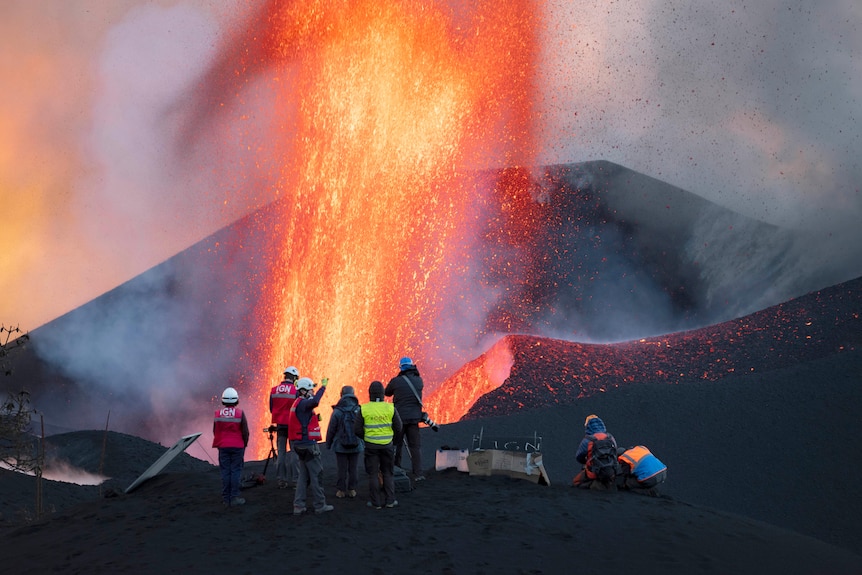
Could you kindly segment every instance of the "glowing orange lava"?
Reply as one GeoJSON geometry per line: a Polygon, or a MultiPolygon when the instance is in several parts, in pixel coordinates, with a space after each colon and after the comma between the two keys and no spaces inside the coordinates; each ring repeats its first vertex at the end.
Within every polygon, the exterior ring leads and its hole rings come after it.
{"type": "MultiPolygon", "coordinates": [[[[271,274],[264,282],[253,335],[258,340],[251,405],[265,406],[267,395],[286,365],[296,365],[303,376],[332,381],[322,405],[335,404],[341,385],[353,385],[362,399],[371,380],[389,381],[402,354],[430,363],[439,344],[432,329],[446,280],[444,264],[453,257],[452,247],[465,224],[468,175],[476,167],[532,164],[531,111],[537,13],[533,2],[481,2],[467,14],[454,14],[438,4],[425,1],[384,2],[367,0],[347,3],[295,2],[278,8],[273,2],[263,21],[276,29],[275,44],[260,52],[281,66],[292,81],[283,83],[280,106],[296,111],[283,133],[294,140],[293,155],[284,159],[279,188],[281,217],[277,228],[269,230],[272,242],[265,254],[271,274]]],[[[270,446],[253,434],[251,451],[264,456],[270,446]]],[[[269,414],[260,409],[254,427],[267,426],[269,414]]]]}

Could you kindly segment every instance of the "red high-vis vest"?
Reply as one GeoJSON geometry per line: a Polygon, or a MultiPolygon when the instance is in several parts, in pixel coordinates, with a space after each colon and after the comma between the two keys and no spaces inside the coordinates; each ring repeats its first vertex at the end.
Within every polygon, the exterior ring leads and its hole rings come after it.
{"type": "Polygon", "coordinates": [[[242,432],[242,409],[232,406],[224,406],[215,412],[215,418],[213,444],[213,448],[240,448],[245,447],[242,432]]]}
{"type": "Polygon", "coordinates": [[[307,437],[303,438],[303,430],[302,425],[296,414],[296,409],[304,399],[300,397],[296,399],[291,408],[288,426],[288,440],[301,440],[306,439],[317,442],[321,441],[322,437],[319,420],[317,414],[312,412],[307,428],[307,437]]]}
{"type": "Polygon", "coordinates": [[[294,384],[283,381],[278,385],[271,388],[271,399],[270,397],[272,416],[272,424],[289,425],[290,410],[296,398],[296,390],[294,384]]]}

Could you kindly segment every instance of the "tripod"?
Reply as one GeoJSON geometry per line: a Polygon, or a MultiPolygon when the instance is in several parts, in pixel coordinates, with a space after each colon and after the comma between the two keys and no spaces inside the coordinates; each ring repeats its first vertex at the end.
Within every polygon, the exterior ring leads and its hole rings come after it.
{"type": "Polygon", "coordinates": [[[274,437],[273,433],[277,427],[273,425],[263,430],[268,433],[268,436],[270,444],[270,448],[264,468],[262,475],[265,479],[270,460],[277,460],[277,453],[273,443],[274,437]]]}

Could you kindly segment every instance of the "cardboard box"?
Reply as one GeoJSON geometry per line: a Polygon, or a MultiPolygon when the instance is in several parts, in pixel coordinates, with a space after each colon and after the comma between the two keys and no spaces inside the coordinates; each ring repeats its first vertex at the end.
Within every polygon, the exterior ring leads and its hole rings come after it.
{"type": "Polygon", "coordinates": [[[467,460],[469,454],[468,450],[447,449],[447,450],[439,449],[436,453],[435,469],[439,471],[453,467],[462,472],[469,472],[467,460]]]}
{"type": "Polygon", "coordinates": [[[506,475],[512,477],[526,479],[535,483],[542,483],[546,485],[551,485],[543,465],[542,454],[538,452],[521,452],[498,450],[479,450],[468,455],[467,462],[470,476],[506,475]]]}

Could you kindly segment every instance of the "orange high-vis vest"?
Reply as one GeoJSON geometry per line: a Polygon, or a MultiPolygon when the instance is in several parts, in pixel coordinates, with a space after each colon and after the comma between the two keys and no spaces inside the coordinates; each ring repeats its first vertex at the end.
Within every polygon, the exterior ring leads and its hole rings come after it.
{"type": "Polygon", "coordinates": [[[668,468],[644,446],[639,445],[627,450],[619,456],[619,460],[628,464],[632,473],[639,482],[645,482],[668,468]]]}

